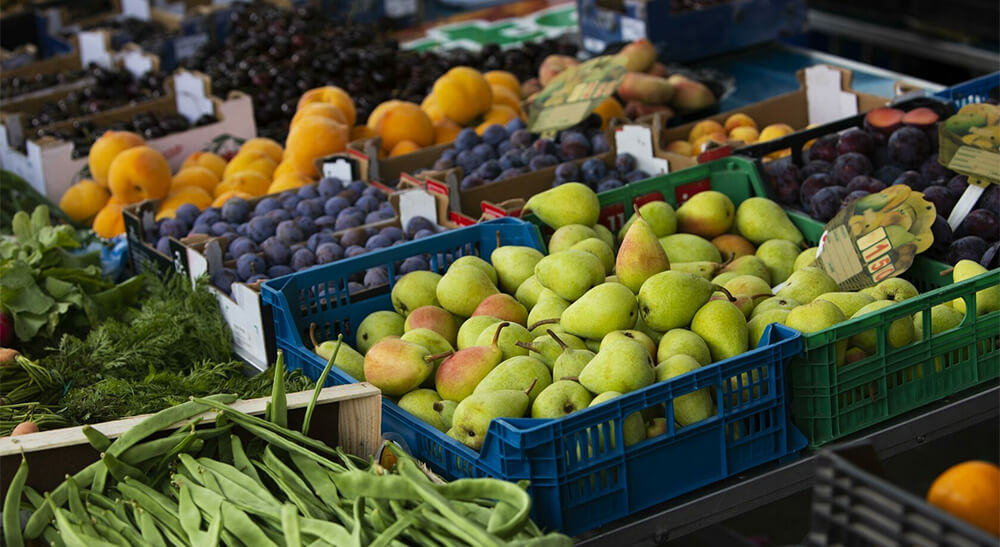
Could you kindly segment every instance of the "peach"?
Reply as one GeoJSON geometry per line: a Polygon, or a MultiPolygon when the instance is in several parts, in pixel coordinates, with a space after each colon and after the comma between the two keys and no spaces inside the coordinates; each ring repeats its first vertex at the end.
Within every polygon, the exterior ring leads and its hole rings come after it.
{"type": "Polygon", "coordinates": [[[285,156],[285,161],[292,163],[298,173],[314,177],[318,175],[318,171],[315,165],[315,160],[345,150],[350,132],[348,126],[340,124],[326,118],[310,116],[302,119],[289,133],[286,141],[285,156]]]}
{"type": "Polygon", "coordinates": [[[283,153],[283,149],[279,143],[269,138],[258,137],[245,141],[239,149],[239,153],[248,152],[261,152],[269,156],[276,165],[282,161],[283,153]]]}
{"type": "Polygon", "coordinates": [[[196,206],[200,210],[207,208],[212,204],[213,198],[211,194],[205,190],[197,186],[182,186],[171,190],[171,191],[161,203],[160,210],[175,210],[183,204],[190,203],[196,206]]]}
{"type": "Polygon", "coordinates": [[[434,124],[435,123],[444,119],[447,119],[436,102],[433,92],[427,96],[421,103],[420,108],[426,112],[434,124]]]}
{"type": "Polygon", "coordinates": [[[666,151],[682,155],[688,156],[692,155],[692,145],[687,141],[680,140],[676,140],[669,143],[666,148],[666,151]]]}
{"type": "Polygon", "coordinates": [[[213,172],[218,180],[222,179],[227,162],[227,160],[217,154],[210,152],[199,151],[193,153],[185,159],[181,166],[182,171],[185,167],[194,166],[198,166],[206,168],[213,172]]]}
{"type": "Polygon", "coordinates": [[[739,126],[730,130],[728,135],[729,139],[734,140],[741,141],[745,143],[750,144],[757,142],[759,134],[756,128],[747,126],[739,126]]]}
{"type": "Polygon", "coordinates": [[[306,174],[299,170],[292,162],[288,161],[284,161],[277,166],[272,174],[272,181],[286,174],[306,174]]]}
{"type": "Polygon", "coordinates": [[[144,145],[145,141],[141,136],[135,133],[126,131],[106,131],[92,144],[88,157],[88,164],[91,175],[94,181],[103,186],[108,187],[108,173],[111,163],[118,154],[127,149],[144,145]]]}
{"type": "Polygon", "coordinates": [[[325,86],[306,91],[300,98],[297,109],[301,109],[306,104],[313,102],[319,102],[332,104],[340,109],[346,118],[345,122],[348,127],[355,125],[356,121],[356,110],[353,101],[347,93],[339,87],[333,86],[325,86]]]}
{"type": "Polygon", "coordinates": [[[638,101],[646,104],[665,105],[671,100],[674,92],[672,84],[666,79],[638,72],[627,73],[616,93],[625,101],[638,101]]]}
{"type": "Polygon", "coordinates": [[[68,188],[59,201],[59,207],[74,221],[81,222],[94,217],[106,204],[110,197],[108,189],[92,180],[84,179],[68,188]]]}
{"type": "Polygon", "coordinates": [[[723,133],[718,132],[714,133],[710,133],[698,138],[692,145],[692,155],[697,155],[706,150],[709,142],[714,142],[720,144],[725,144],[727,141],[727,136],[723,133]]]}
{"type": "Polygon", "coordinates": [[[245,200],[253,199],[254,196],[247,193],[233,190],[220,195],[211,203],[211,207],[220,207],[225,204],[225,202],[234,197],[239,197],[245,200]]]}
{"type": "MultiPolygon", "coordinates": [[[[325,117],[342,124],[347,124],[347,118],[341,109],[335,104],[314,102],[305,104],[302,108],[297,111],[290,122],[290,127],[294,127],[300,119],[309,116],[318,116],[325,117]]],[[[280,157],[276,161],[280,162],[280,157]]]]}
{"type": "Polygon", "coordinates": [[[287,173],[276,179],[269,186],[266,193],[271,194],[282,192],[286,190],[299,188],[308,184],[312,183],[312,179],[304,175],[296,173],[287,173]]]}
{"type": "Polygon", "coordinates": [[[215,173],[208,168],[196,165],[191,165],[184,167],[172,178],[171,185],[171,191],[177,188],[185,186],[196,186],[201,188],[210,194],[219,182],[219,180],[215,173]]]}
{"type": "Polygon", "coordinates": [[[538,78],[542,88],[546,86],[559,74],[565,70],[579,65],[579,61],[575,58],[563,55],[557,55],[553,54],[546,57],[541,64],[539,68],[539,76],[538,78]]]}
{"type": "Polygon", "coordinates": [[[515,94],[519,99],[521,95],[521,85],[516,76],[510,72],[498,70],[485,72],[483,75],[487,82],[493,86],[497,85],[505,87],[515,94]]]}
{"type": "Polygon", "coordinates": [[[772,140],[783,137],[795,131],[791,126],[782,123],[768,125],[761,131],[758,140],[760,142],[772,140]]]}
{"type": "Polygon", "coordinates": [[[703,136],[712,133],[719,133],[726,134],[725,130],[721,124],[714,120],[702,120],[694,125],[688,135],[688,141],[693,143],[703,136]]]}
{"type": "Polygon", "coordinates": [[[261,151],[256,151],[252,150],[244,151],[242,150],[229,161],[224,171],[222,179],[226,180],[236,173],[248,170],[256,171],[268,178],[272,177],[274,171],[277,165],[270,155],[261,151]]]}
{"type": "Polygon", "coordinates": [[[430,146],[434,143],[435,134],[433,123],[428,115],[415,103],[400,101],[384,112],[377,122],[375,132],[382,140],[383,149],[391,151],[401,141],[408,140],[420,147],[430,146]]]}
{"type": "Polygon", "coordinates": [[[624,112],[626,117],[633,120],[656,113],[664,113],[668,118],[673,117],[674,113],[672,109],[665,105],[653,105],[647,104],[637,101],[631,101],[626,104],[624,112]]]}
{"type": "Polygon", "coordinates": [[[451,69],[435,81],[433,89],[437,105],[446,117],[461,125],[467,125],[481,115],[488,112],[493,103],[492,90],[489,83],[479,71],[469,67],[461,66],[451,69]]]}
{"type": "Polygon", "coordinates": [[[648,74],[664,78],[668,78],[671,74],[665,65],[659,62],[655,62],[646,72],[648,74]]]}
{"type": "Polygon", "coordinates": [[[435,133],[435,145],[453,142],[462,128],[454,122],[446,118],[434,123],[435,133]]]}
{"type": "Polygon", "coordinates": [[[420,150],[422,147],[410,140],[401,140],[392,148],[389,154],[389,157],[393,157],[405,155],[420,150]]]}
{"type": "Polygon", "coordinates": [[[156,199],[163,198],[169,191],[171,180],[171,172],[168,162],[161,153],[147,146],[138,146],[124,151],[118,154],[111,163],[108,173],[108,184],[112,195],[122,204],[134,203],[148,199],[156,199]]]}
{"type": "Polygon", "coordinates": [[[106,238],[111,238],[125,233],[125,227],[122,212],[123,204],[113,196],[112,196],[101,210],[96,215],[92,224],[92,229],[99,237],[106,238]]]}
{"type": "Polygon", "coordinates": [[[642,38],[626,45],[617,55],[617,57],[624,60],[626,68],[629,72],[646,72],[657,60],[657,53],[655,48],[647,38],[642,38]]]}
{"type": "Polygon", "coordinates": [[[609,97],[603,101],[594,109],[594,113],[598,114],[602,119],[602,129],[606,129],[610,120],[617,118],[621,118],[625,117],[625,113],[621,104],[613,97],[609,97]]]}
{"type": "Polygon", "coordinates": [[[742,113],[735,113],[726,118],[724,125],[725,131],[729,132],[738,127],[750,127],[756,129],[758,128],[757,124],[749,115],[742,113]]]}
{"type": "MultiPolygon", "coordinates": [[[[382,116],[397,104],[401,103],[403,101],[395,100],[390,100],[381,103],[373,109],[366,123],[367,127],[374,132],[377,125],[382,116]]],[[[430,96],[427,97],[424,102],[428,101],[430,96]]]]}
{"type": "Polygon", "coordinates": [[[671,104],[678,109],[691,111],[698,110],[705,108],[716,103],[716,98],[708,88],[699,82],[691,80],[679,74],[675,74],[666,79],[673,85],[674,93],[671,104]]]}
{"type": "Polygon", "coordinates": [[[266,192],[271,183],[271,179],[256,171],[250,170],[246,170],[234,174],[217,185],[211,194],[216,197],[228,191],[236,190],[256,196],[262,195],[266,192]]]}
{"type": "Polygon", "coordinates": [[[493,104],[502,104],[507,106],[519,113],[522,111],[519,97],[516,93],[503,86],[491,84],[491,88],[493,95],[493,104]]]}
{"type": "Polygon", "coordinates": [[[476,127],[476,132],[481,135],[485,129],[491,125],[498,124],[504,125],[515,118],[524,118],[524,116],[505,105],[496,104],[483,116],[483,122],[476,127]]]}

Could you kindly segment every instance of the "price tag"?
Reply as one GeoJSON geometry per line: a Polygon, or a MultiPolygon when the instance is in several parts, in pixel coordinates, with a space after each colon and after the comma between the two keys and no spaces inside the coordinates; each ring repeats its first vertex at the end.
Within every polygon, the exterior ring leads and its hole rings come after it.
{"type": "Polygon", "coordinates": [[[350,159],[342,157],[331,157],[322,161],[321,170],[324,178],[336,178],[348,182],[356,179],[354,172],[355,168],[354,164],[350,159]]]}
{"type": "Polygon", "coordinates": [[[189,58],[195,55],[203,46],[209,42],[209,36],[205,33],[199,33],[188,36],[178,37],[173,40],[173,46],[176,59],[181,60],[189,58]]]}
{"type": "Polygon", "coordinates": [[[105,68],[109,68],[113,65],[113,60],[109,50],[108,43],[109,41],[106,32],[100,31],[81,31],[77,35],[80,52],[80,58],[83,66],[87,66],[92,62],[105,68]]]}
{"type": "Polygon", "coordinates": [[[957,230],[960,225],[972,210],[985,190],[984,187],[974,184],[969,184],[956,204],[949,215],[948,219],[948,223],[952,230],[957,230]]]}
{"type": "Polygon", "coordinates": [[[650,128],[639,125],[625,125],[615,131],[616,149],[618,153],[627,153],[636,158],[637,168],[653,176],[670,172],[668,160],[654,157],[653,148],[652,132],[650,128]]]}
{"type": "Polygon", "coordinates": [[[214,104],[208,97],[205,78],[188,71],[179,71],[173,78],[177,111],[191,122],[194,122],[204,114],[214,114],[214,104]]]}
{"type": "Polygon", "coordinates": [[[133,48],[122,53],[121,57],[123,65],[134,77],[139,77],[155,69],[155,62],[153,58],[139,50],[133,48]]]}
{"type": "Polygon", "coordinates": [[[407,226],[411,219],[417,217],[423,217],[437,224],[437,205],[434,196],[421,189],[414,189],[399,193],[399,205],[400,221],[403,226],[407,226]]]}
{"type": "Polygon", "coordinates": [[[149,0],[121,0],[121,4],[122,14],[129,17],[147,21],[151,20],[151,9],[149,0]]]}
{"type": "Polygon", "coordinates": [[[646,38],[646,25],[645,21],[631,17],[621,17],[620,21],[622,41],[631,42],[642,38],[646,38]]]}
{"type": "Polygon", "coordinates": [[[842,90],[842,72],[820,65],[806,68],[805,74],[808,109],[809,125],[823,124],[851,116],[857,115],[857,97],[842,90]]]}
{"type": "Polygon", "coordinates": [[[386,16],[392,18],[399,18],[417,13],[417,0],[385,0],[384,4],[384,8],[386,16]]]}
{"type": "Polygon", "coordinates": [[[585,119],[598,105],[615,92],[623,80],[626,70],[623,59],[616,56],[600,56],[587,61],[580,65],[566,69],[553,79],[539,94],[531,106],[528,127],[532,133],[542,133],[560,130],[574,125],[585,119]]]}

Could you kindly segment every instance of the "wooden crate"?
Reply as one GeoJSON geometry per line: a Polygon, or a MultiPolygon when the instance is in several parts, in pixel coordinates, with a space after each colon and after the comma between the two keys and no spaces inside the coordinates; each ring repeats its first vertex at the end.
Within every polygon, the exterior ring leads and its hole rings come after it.
{"type": "MultiPolygon", "coordinates": [[[[27,459],[30,469],[28,484],[40,492],[51,490],[63,481],[67,474],[74,474],[99,458],[99,453],[90,445],[82,431],[82,426],[78,426],[0,439],[0,498],[4,495],[18,467],[22,452],[27,459]]],[[[365,458],[375,455],[381,444],[381,393],[368,382],[324,388],[321,392],[312,419],[309,436],[332,446],[341,446],[346,452],[365,458]]],[[[290,429],[301,429],[304,414],[313,394],[312,390],[287,394],[288,424],[290,429]]],[[[113,440],[149,416],[140,415],[124,419],[90,425],[113,440]]],[[[230,407],[251,415],[263,415],[270,396],[256,399],[235,401],[230,407]]],[[[213,410],[203,414],[201,424],[213,424],[218,416],[213,410]]],[[[182,426],[185,421],[174,426],[182,426]]]]}

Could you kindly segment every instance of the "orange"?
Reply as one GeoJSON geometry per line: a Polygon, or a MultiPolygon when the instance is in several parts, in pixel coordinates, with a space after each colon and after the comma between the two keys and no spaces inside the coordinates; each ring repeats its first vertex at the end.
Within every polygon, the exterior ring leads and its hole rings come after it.
{"type": "Polygon", "coordinates": [[[252,151],[257,152],[262,152],[268,156],[276,165],[282,161],[283,151],[282,146],[272,139],[259,137],[245,141],[239,150],[239,154],[252,151]]]}
{"type": "Polygon", "coordinates": [[[253,196],[244,192],[236,191],[230,191],[216,197],[214,201],[211,204],[212,207],[221,207],[227,201],[231,198],[235,197],[239,197],[248,200],[253,199],[253,196]]]}
{"type": "Polygon", "coordinates": [[[256,196],[263,195],[267,190],[272,180],[258,172],[250,170],[246,170],[232,175],[228,178],[217,185],[214,189],[212,195],[217,197],[224,193],[235,190],[256,196]]]}
{"type": "Polygon", "coordinates": [[[450,70],[435,82],[433,89],[437,105],[445,116],[463,126],[469,124],[478,117],[488,112],[493,102],[492,90],[488,81],[475,69],[468,67],[460,66],[450,70]]]}
{"type": "Polygon", "coordinates": [[[983,461],[967,461],[951,467],[936,478],[926,495],[928,503],[996,536],[1000,536],[1000,468],[991,463],[983,461]]]}
{"type": "Polygon", "coordinates": [[[706,135],[714,133],[722,133],[724,136],[726,132],[723,126],[714,120],[704,120],[695,124],[689,133],[688,140],[690,143],[694,144],[701,138],[706,135]]]}
{"type": "Polygon", "coordinates": [[[434,123],[435,135],[435,139],[434,144],[441,144],[453,142],[457,137],[462,128],[457,124],[446,118],[444,118],[434,123]]]}
{"type": "Polygon", "coordinates": [[[117,198],[118,202],[124,204],[134,203],[148,199],[157,199],[162,198],[168,193],[172,177],[170,167],[167,161],[161,153],[147,146],[139,146],[131,148],[119,153],[111,163],[108,173],[108,184],[112,195],[117,198]]]}
{"type": "Polygon", "coordinates": [[[302,187],[313,182],[309,177],[296,173],[288,173],[273,181],[268,188],[266,193],[269,194],[279,193],[288,190],[302,187]]]}
{"type": "Polygon", "coordinates": [[[216,176],[217,181],[222,179],[227,162],[224,158],[214,153],[200,151],[193,153],[185,159],[181,166],[182,170],[190,166],[198,166],[206,168],[213,172],[216,176]]]}
{"type": "Polygon", "coordinates": [[[84,179],[70,187],[63,195],[58,206],[73,220],[79,222],[92,218],[105,206],[110,197],[107,188],[90,179],[84,179]]]}
{"type": "Polygon", "coordinates": [[[602,129],[606,129],[609,121],[615,118],[625,118],[625,113],[623,107],[614,97],[608,97],[595,108],[594,112],[601,116],[602,120],[602,129]]]}
{"type": "Polygon", "coordinates": [[[326,103],[308,103],[296,112],[290,123],[290,127],[294,127],[298,120],[304,117],[311,116],[318,116],[325,117],[342,124],[347,124],[347,118],[337,105],[326,103]]]}
{"type": "Polygon", "coordinates": [[[307,91],[302,95],[296,109],[302,109],[304,105],[313,102],[319,102],[332,104],[341,110],[345,117],[345,124],[350,127],[356,124],[356,111],[354,103],[348,94],[340,88],[335,86],[326,86],[319,88],[315,88],[307,91]]]}
{"type": "Polygon", "coordinates": [[[382,138],[382,148],[390,151],[401,141],[408,140],[420,147],[430,146],[434,143],[435,133],[432,121],[424,111],[415,103],[400,101],[385,111],[378,120],[375,129],[375,133],[382,138]]]}
{"type": "Polygon", "coordinates": [[[277,164],[268,153],[257,150],[251,150],[243,151],[241,148],[240,152],[229,161],[225,169],[222,180],[226,180],[236,173],[248,170],[256,171],[268,178],[272,176],[277,164]]]}
{"type": "Polygon", "coordinates": [[[491,86],[502,86],[508,89],[514,93],[516,97],[520,98],[521,90],[521,86],[519,81],[515,75],[506,71],[494,70],[483,73],[483,76],[491,86]]]}
{"type": "Polygon", "coordinates": [[[196,165],[191,165],[184,167],[172,178],[171,185],[171,192],[176,188],[187,186],[196,186],[201,188],[207,192],[211,193],[219,181],[214,172],[207,168],[196,165]]]}
{"type": "Polygon", "coordinates": [[[190,203],[196,206],[199,210],[203,210],[211,205],[213,200],[212,194],[200,187],[196,186],[182,186],[171,190],[170,194],[161,202],[160,210],[175,210],[183,204],[190,203]]]}
{"type": "Polygon", "coordinates": [[[349,134],[349,127],[326,118],[310,116],[304,118],[290,131],[286,141],[285,160],[293,165],[295,171],[313,177],[318,175],[318,171],[314,163],[316,159],[335,153],[344,151],[348,142],[349,134]]]}
{"type": "Polygon", "coordinates": [[[509,107],[516,112],[520,113],[522,112],[519,96],[507,88],[492,83],[491,88],[493,96],[493,104],[501,104],[509,107]]]}
{"type": "Polygon", "coordinates": [[[94,181],[103,186],[108,186],[108,173],[111,163],[118,154],[125,150],[146,144],[144,139],[136,133],[124,131],[106,131],[92,144],[88,157],[88,164],[91,175],[94,181]]]}
{"type": "Polygon", "coordinates": [[[95,216],[92,226],[93,231],[99,236],[103,238],[111,238],[124,233],[125,229],[124,220],[122,214],[122,210],[123,204],[114,197],[111,197],[102,209],[95,216]]]}
{"type": "Polygon", "coordinates": [[[524,118],[518,112],[505,105],[496,104],[492,106],[488,112],[483,116],[483,121],[476,129],[477,133],[481,134],[488,126],[496,124],[504,125],[511,120],[515,118],[524,118]]]}
{"type": "Polygon", "coordinates": [[[408,140],[401,140],[392,149],[389,154],[389,157],[401,156],[415,152],[421,149],[421,147],[412,141],[408,140]]]}

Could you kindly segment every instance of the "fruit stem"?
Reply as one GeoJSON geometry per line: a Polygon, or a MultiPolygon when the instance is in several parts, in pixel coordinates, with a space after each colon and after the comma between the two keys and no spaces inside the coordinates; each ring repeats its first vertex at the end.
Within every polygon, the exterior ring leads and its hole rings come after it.
{"type": "Polygon", "coordinates": [[[525,391],[526,394],[529,394],[538,381],[538,377],[534,377],[531,383],[525,391]]]}
{"type": "Polygon", "coordinates": [[[569,349],[568,348],[567,344],[558,337],[551,329],[547,329],[546,332],[563,350],[569,349]]]}
{"type": "Polygon", "coordinates": [[[319,347],[315,335],[316,328],[317,326],[315,322],[311,322],[309,328],[309,333],[310,339],[314,347],[319,347]]]}
{"type": "Polygon", "coordinates": [[[532,331],[539,326],[549,324],[554,324],[559,323],[560,319],[558,318],[551,318],[549,319],[541,320],[527,327],[527,330],[532,331]]]}
{"type": "Polygon", "coordinates": [[[496,232],[496,247],[499,248],[501,247],[501,233],[498,229],[496,232]]]}
{"type": "Polygon", "coordinates": [[[497,328],[494,334],[491,345],[497,346],[499,337],[502,330],[504,328],[510,324],[509,322],[502,322],[497,328]]]}
{"type": "Polygon", "coordinates": [[[750,296],[751,300],[752,300],[763,297],[769,297],[774,296],[773,294],[769,293],[761,293],[763,294],[758,294],[750,296]]]}
{"type": "Polygon", "coordinates": [[[569,381],[574,381],[579,382],[579,377],[577,376],[566,376],[559,378],[560,381],[564,380],[569,381]]]}
{"type": "Polygon", "coordinates": [[[730,291],[723,287],[718,285],[715,285],[715,289],[716,291],[723,292],[727,297],[730,302],[734,302],[737,300],[732,294],[730,291]]]}
{"type": "Polygon", "coordinates": [[[952,267],[947,269],[940,272],[938,276],[944,277],[952,274],[954,269],[954,267],[952,267]]]}
{"type": "Polygon", "coordinates": [[[424,356],[424,360],[429,363],[437,360],[443,358],[453,355],[454,351],[448,351],[441,353],[432,355],[424,356]]]}
{"type": "Polygon", "coordinates": [[[532,343],[520,341],[515,342],[516,346],[538,353],[537,349],[532,343]]]}

